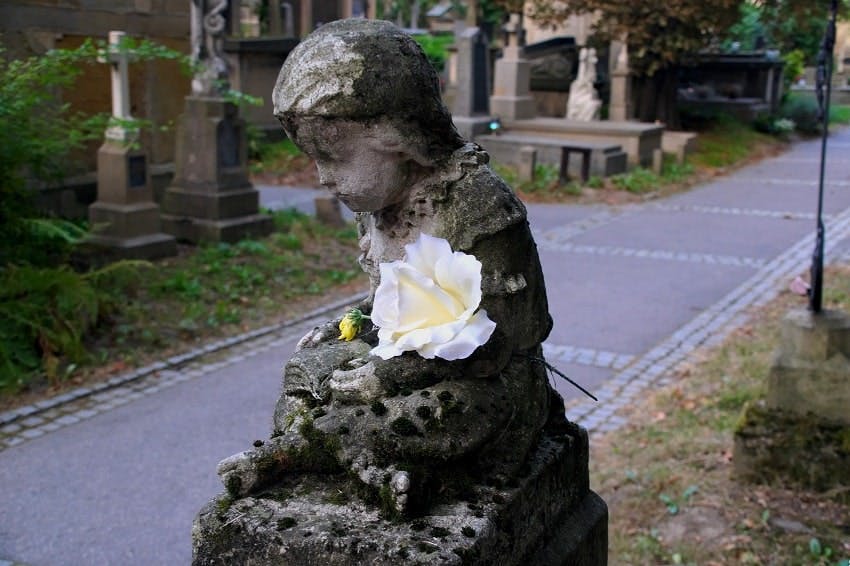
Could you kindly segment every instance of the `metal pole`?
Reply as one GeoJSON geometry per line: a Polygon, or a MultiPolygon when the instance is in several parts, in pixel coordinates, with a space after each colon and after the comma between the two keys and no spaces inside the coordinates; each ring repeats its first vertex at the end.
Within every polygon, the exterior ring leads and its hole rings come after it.
{"type": "Polygon", "coordinates": [[[831,92],[833,48],[834,48],[837,10],[838,0],[831,0],[831,14],[818,58],[816,89],[822,126],[821,155],[819,176],[816,239],[810,271],[811,284],[809,294],[809,307],[812,312],[819,313],[822,309],[822,298],[825,228],[822,218],[826,153],[831,92]]]}

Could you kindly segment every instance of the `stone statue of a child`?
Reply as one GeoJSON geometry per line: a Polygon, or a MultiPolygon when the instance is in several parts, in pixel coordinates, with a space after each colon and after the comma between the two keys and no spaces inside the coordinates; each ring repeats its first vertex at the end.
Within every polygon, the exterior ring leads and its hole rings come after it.
{"type": "Polygon", "coordinates": [[[407,514],[425,510],[437,494],[445,494],[469,481],[511,482],[548,422],[563,422],[563,403],[548,383],[540,345],[552,328],[541,269],[522,203],[487,165],[488,154],[459,137],[441,100],[437,75],[416,42],[388,22],[357,19],[328,23],[302,41],[286,60],[274,91],[275,112],[291,139],[317,162],[321,183],[358,214],[362,267],[370,276],[371,294],[359,308],[368,315],[380,277],[379,264],[404,259],[405,248],[423,233],[447,240],[453,250],[473,255],[482,264],[482,307],[497,327],[486,343],[461,360],[426,359],[412,351],[386,360],[369,354],[378,339],[368,324],[354,341],[340,341],[337,319],[306,335],[285,369],[283,391],[275,409],[273,437],[261,446],[225,459],[218,471],[232,497],[260,492],[288,474],[347,472],[389,512],[407,514]]]}

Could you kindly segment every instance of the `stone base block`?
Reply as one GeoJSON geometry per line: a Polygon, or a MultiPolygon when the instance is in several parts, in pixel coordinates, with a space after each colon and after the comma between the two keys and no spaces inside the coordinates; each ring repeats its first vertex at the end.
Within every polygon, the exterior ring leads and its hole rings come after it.
{"type": "Polygon", "coordinates": [[[782,324],[780,345],[768,377],[767,403],[769,407],[786,410],[801,416],[812,413],[823,419],[850,425],[850,348],[850,316],[839,310],[824,310],[819,313],[813,313],[807,309],[794,309],[785,316],[782,324]]]}
{"type": "Polygon", "coordinates": [[[198,218],[176,216],[163,214],[162,219],[163,230],[180,240],[196,244],[203,242],[221,242],[234,243],[246,238],[256,238],[263,237],[271,233],[273,226],[271,217],[263,214],[255,214],[222,220],[209,220],[198,218]]]}
{"type": "Polygon", "coordinates": [[[159,206],[152,202],[146,202],[124,205],[97,201],[89,207],[89,219],[92,225],[92,233],[87,242],[96,246],[112,249],[117,258],[152,259],[177,255],[175,237],[162,233],[159,206]]]}
{"type": "MultiPolygon", "coordinates": [[[[555,137],[520,135],[510,132],[495,135],[479,135],[475,139],[490,155],[494,162],[521,167],[522,148],[529,147],[536,151],[536,163],[560,167],[562,152],[555,137]]],[[[626,172],[628,164],[628,157],[621,147],[614,144],[597,144],[586,142],[586,147],[593,147],[590,157],[590,175],[595,176],[606,177],[626,172]]],[[[575,178],[581,177],[581,155],[571,154],[568,173],[575,178]]]]}
{"type": "Polygon", "coordinates": [[[490,111],[492,115],[502,118],[514,120],[529,119],[535,117],[536,113],[536,104],[534,98],[530,96],[492,96],[490,99],[490,111]]]}
{"type": "Polygon", "coordinates": [[[175,186],[168,187],[164,195],[162,205],[163,213],[172,216],[184,216],[199,220],[227,220],[255,214],[259,211],[259,193],[251,184],[225,189],[218,187],[208,187],[204,190],[196,190],[175,186]]]}
{"type": "Polygon", "coordinates": [[[169,234],[160,233],[130,238],[117,238],[105,236],[93,235],[86,239],[86,243],[104,249],[102,255],[109,255],[117,259],[137,259],[150,260],[177,255],[177,248],[175,238],[169,234]]]}
{"type": "Polygon", "coordinates": [[[845,488],[850,487],[850,426],[822,419],[812,414],[802,416],[775,408],[770,408],[763,401],[746,407],[736,431],[734,441],[734,470],[736,475],[745,480],[766,483],[793,483],[818,491],[823,491],[843,487],[836,496],[850,503],[850,492],[845,488]]]}
{"type": "Polygon", "coordinates": [[[113,238],[127,239],[161,232],[160,208],[152,201],[133,204],[117,204],[98,201],[89,206],[89,220],[92,225],[92,229],[96,234],[113,238]]]}
{"type": "Polygon", "coordinates": [[[372,566],[444,564],[449,565],[485,565],[586,566],[607,564],[607,505],[587,487],[586,434],[582,429],[578,435],[544,436],[529,462],[528,472],[512,486],[471,485],[464,501],[436,504],[427,515],[402,523],[383,518],[375,505],[366,503],[356,497],[346,476],[314,476],[288,477],[283,483],[261,495],[234,500],[223,494],[202,508],[192,528],[194,566],[249,564],[253,565],[332,566],[367,564],[372,566]]]}

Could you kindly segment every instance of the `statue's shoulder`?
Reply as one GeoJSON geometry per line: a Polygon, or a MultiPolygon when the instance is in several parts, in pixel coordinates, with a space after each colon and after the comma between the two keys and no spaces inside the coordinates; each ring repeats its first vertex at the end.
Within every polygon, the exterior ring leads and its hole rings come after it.
{"type": "Polygon", "coordinates": [[[440,230],[456,249],[465,250],[472,248],[479,240],[496,234],[518,223],[525,223],[527,215],[525,207],[505,181],[490,168],[488,154],[475,144],[468,144],[456,152],[453,158],[457,165],[460,174],[448,182],[444,197],[437,208],[437,218],[440,230]]]}

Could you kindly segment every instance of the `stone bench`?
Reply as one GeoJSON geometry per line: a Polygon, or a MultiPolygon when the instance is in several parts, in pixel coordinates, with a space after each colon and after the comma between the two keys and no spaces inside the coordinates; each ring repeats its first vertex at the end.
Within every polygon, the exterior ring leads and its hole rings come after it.
{"type": "Polygon", "coordinates": [[[540,135],[506,132],[505,133],[476,136],[475,141],[485,148],[497,162],[519,166],[520,153],[519,149],[526,146],[534,148],[537,154],[538,162],[557,165],[561,182],[566,181],[570,167],[570,153],[578,153],[581,157],[581,164],[577,168],[577,172],[583,182],[587,181],[591,174],[605,177],[625,172],[627,167],[627,156],[619,145],[574,139],[557,136],[540,135]]]}

